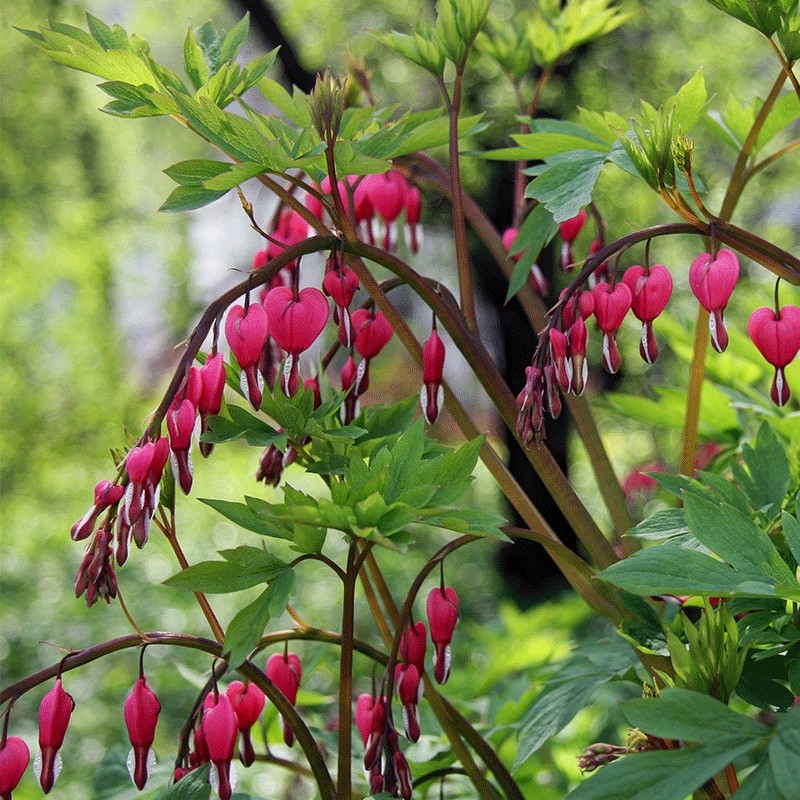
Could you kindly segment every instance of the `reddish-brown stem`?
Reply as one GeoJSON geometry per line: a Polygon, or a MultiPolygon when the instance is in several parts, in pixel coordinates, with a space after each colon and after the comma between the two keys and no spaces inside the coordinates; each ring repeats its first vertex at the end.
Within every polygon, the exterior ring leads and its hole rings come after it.
{"type": "Polygon", "coordinates": [[[349,544],[344,583],[342,610],[342,629],[340,653],[338,746],[337,788],[339,800],[347,800],[351,793],[352,735],[352,713],[353,677],[352,673],[354,640],[355,596],[355,585],[358,578],[358,570],[355,566],[357,552],[357,542],[354,537],[349,544]]]}

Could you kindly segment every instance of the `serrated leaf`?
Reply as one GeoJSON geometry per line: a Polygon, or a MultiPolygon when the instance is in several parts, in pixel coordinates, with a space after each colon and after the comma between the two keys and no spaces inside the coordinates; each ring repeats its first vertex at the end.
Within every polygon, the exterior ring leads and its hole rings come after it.
{"type": "Polygon", "coordinates": [[[269,585],[256,600],[243,608],[233,617],[226,630],[225,635],[224,649],[230,664],[234,668],[243,662],[256,646],[269,620],[283,612],[293,591],[295,578],[293,570],[285,570],[271,581],[269,585]]]}
{"type": "Polygon", "coordinates": [[[525,196],[535,198],[551,212],[556,223],[562,222],[575,216],[591,202],[592,193],[607,156],[607,152],[598,152],[584,149],[562,154],[548,161],[546,170],[537,176],[526,188],[525,196]]]}
{"type": "Polygon", "coordinates": [[[787,584],[797,583],[794,576],[767,535],[745,515],[726,503],[716,504],[694,494],[684,493],[686,518],[691,532],[703,544],[736,569],[754,575],[761,573],[760,579],[768,583],[787,584]]]}

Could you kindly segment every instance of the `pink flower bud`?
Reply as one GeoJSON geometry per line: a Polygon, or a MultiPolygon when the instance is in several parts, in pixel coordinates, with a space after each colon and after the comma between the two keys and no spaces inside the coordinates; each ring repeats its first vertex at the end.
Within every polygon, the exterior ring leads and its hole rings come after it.
{"type": "Polygon", "coordinates": [[[572,363],[572,392],[579,396],[583,393],[588,376],[588,363],[586,359],[586,352],[588,336],[588,330],[582,317],[578,317],[568,331],[570,359],[572,363]]]}
{"type": "Polygon", "coordinates": [[[800,308],[792,305],[785,305],[776,312],[772,308],[762,307],[757,309],[751,314],[747,328],[749,336],[767,362],[774,366],[776,370],[771,389],[771,396],[776,405],[783,406],[789,401],[790,389],[785,379],[784,368],[792,362],[800,350],[800,308]]]}
{"type": "Polygon", "coordinates": [[[341,308],[345,308],[349,306],[355,294],[359,287],[359,281],[357,275],[346,265],[342,264],[340,268],[327,270],[323,280],[323,289],[333,300],[336,305],[341,308]]]}
{"type": "Polygon", "coordinates": [[[552,327],[549,332],[550,356],[555,367],[557,380],[562,391],[569,392],[571,387],[573,370],[571,360],[569,356],[569,342],[565,333],[552,327]]]}
{"type": "Polygon", "coordinates": [[[204,417],[213,416],[219,414],[226,380],[226,373],[222,354],[218,352],[207,359],[200,372],[202,388],[197,407],[199,413],[204,417]]]}
{"type": "Polygon", "coordinates": [[[561,237],[565,242],[570,243],[576,239],[583,227],[587,218],[587,213],[586,209],[582,209],[576,216],[559,224],[559,232],[561,237]]]}
{"type": "Polygon", "coordinates": [[[372,707],[371,718],[371,727],[366,744],[364,760],[364,765],[366,769],[370,770],[379,763],[380,755],[383,744],[383,738],[386,730],[387,712],[387,699],[383,697],[376,698],[372,707]]]}
{"type": "Polygon", "coordinates": [[[429,338],[424,344],[422,349],[423,365],[423,385],[421,391],[421,405],[426,421],[432,425],[437,419],[443,399],[442,381],[445,356],[445,347],[434,326],[429,338]]]}
{"type": "Polygon", "coordinates": [[[377,356],[391,338],[393,333],[392,327],[382,312],[374,313],[366,309],[358,309],[351,314],[353,328],[355,332],[355,349],[364,359],[371,359],[377,356]]]}
{"type": "Polygon", "coordinates": [[[61,767],[58,751],[63,744],[71,714],[75,706],[73,698],[62,688],[62,679],[58,678],[53,689],[44,696],[39,709],[39,743],[41,750],[41,759],[34,766],[41,787],[45,794],[50,793],[61,767]]]}
{"type": "Polygon", "coordinates": [[[357,699],[354,718],[355,724],[361,736],[363,744],[366,748],[372,729],[372,724],[373,708],[375,704],[375,699],[371,694],[363,693],[357,699]]]}
{"type": "Polygon", "coordinates": [[[516,425],[516,430],[522,444],[527,447],[533,440],[537,432],[541,431],[543,422],[543,401],[544,383],[542,370],[532,365],[526,368],[526,382],[516,399],[518,414],[516,425]]]}
{"type": "Polygon", "coordinates": [[[11,800],[13,791],[18,784],[30,761],[30,751],[24,740],[19,737],[11,736],[1,742],[0,753],[0,799],[5,800],[11,800]]]}
{"type": "MultiPolygon", "coordinates": [[[[574,293],[564,305],[561,313],[561,317],[564,329],[570,329],[578,316],[585,320],[589,318],[594,311],[595,300],[591,291],[580,291],[574,293]]],[[[566,289],[560,293],[560,300],[563,296],[566,289]]]]}
{"type": "Polygon", "coordinates": [[[395,684],[397,693],[403,706],[403,719],[405,732],[408,739],[413,742],[418,741],[421,732],[419,720],[418,707],[423,691],[420,672],[414,664],[397,664],[395,670],[395,684]]]}
{"type": "Polygon", "coordinates": [[[412,796],[412,779],[410,770],[407,762],[402,752],[398,750],[394,755],[394,768],[400,791],[400,796],[405,800],[410,800],[412,796]]]}
{"type": "Polygon", "coordinates": [[[424,671],[424,666],[427,636],[427,630],[425,624],[421,621],[414,624],[411,624],[402,632],[399,647],[399,656],[404,664],[416,666],[420,676],[424,671]]]}
{"type": "Polygon", "coordinates": [[[129,767],[133,781],[139,790],[143,790],[148,777],[149,759],[154,762],[150,755],[161,705],[156,696],[147,684],[144,676],[137,680],[124,706],[124,716],[133,752],[134,761],[129,767]]]}
{"type": "Polygon", "coordinates": [[[558,382],[555,365],[551,362],[547,362],[543,369],[547,406],[553,419],[557,419],[560,415],[562,410],[562,403],[558,388],[558,382]]]}
{"type": "Polygon", "coordinates": [[[717,252],[716,258],[712,260],[711,254],[703,253],[694,259],[689,269],[689,282],[692,290],[703,308],[710,312],[709,324],[713,348],[722,353],[727,347],[728,337],[723,314],[739,276],[739,263],[736,254],[732,250],[722,249],[717,252]]]}
{"type": "Polygon", "coordinates": [[[427,600],[427,613],[431,634],[431,638],[435,648],[433,661],[434,665],[434,677],[438,683],[444,684],[449,676],[450,668],[450,644],[455,626],[459,616],[459,601],[456,591],[450,587],[435,587],[429,594],[427,600]]]}
{"type": "Polygon", "coordinates": [[[212,765],[211,781],[217,790],[221,800],[230,800],[233,789],[230,772],[238,731],[238,721],[230,700],[227,695],[210,693],[205,700],[201,726],[202,732],[212,765]]]}
{"type": "Polygon", "coordinates": [[[232,681],[227,688],[226,693],[232,704],[237,717],[239,729],[242,739],[242,743],[240,751],[240,759],[245,766],[251,766],[255,759],[255,753],[252,743],[250,730],[262,712],[265,705],[265,696],[262,690],[254,684],[250,683],[246,685],[239,681],[232,681]]]}
{"type": "Polygon", "coordinates": [[[421,196],[419,190],[416,186],[409,185],[406,190],[405,203],[406,220],[408,231],[407,239],[409,248],[413,253],[417,253],[419,249],[419,243],[418,228],[421,216],[421,196]]]}
{"type": "MultiPolygon", "coordinates": [[[[281,692],[291,705],[295,705],[298,691],[302,676],[302,667],[299,657],[293,653],[288,653],[286,657],[282,654],[275,653],[266,662],[265,674],[281,692]]],[[[290,747],[294,741],[294,732],[284,719],[283,726],[284,741],[290,747]]]]}

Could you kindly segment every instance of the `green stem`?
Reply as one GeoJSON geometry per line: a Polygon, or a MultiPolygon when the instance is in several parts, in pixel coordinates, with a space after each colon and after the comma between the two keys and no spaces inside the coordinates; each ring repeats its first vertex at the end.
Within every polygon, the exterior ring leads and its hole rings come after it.
{"type": "Polygon", "coordinates": [[[800,139],[796,139],[781,148],[753,166],[747,171],[748,179],[773,163],[779,158],[797,148],[800,147],[800,139]]]}
{"type": "Polygon", "coordinates": [[[687,391],[687,402],[682,443],[681,474],[691,477],[694,473],[694,462],[697,445],[697,438],[702,390],[705,374],[705,361],[709,340],[709,312],[702,307],[699,307],[695,331],[693,355],[690,367],[689,384],[687,391]]]}
{"type": "Polygon", "coordinates": [[[449,116],[449,143],[450,183],[453,200],[452,202],[453,226],[459,284],[461,310],[466,320],[468,329],[474,332],[478,331],[474,292],[462,198],[458,145],[458,119],[461,105],[463,68],[456,73],[451,100],[443,81],[440,82],[440,87],[443,92],[449,116]]]}
{"type": "Polygon", "coordinates": [[[355,586],[358,575],[358,569],[353,567],[357,553],[357,541],[353,538],[349,545],[343,592],[341,645],[340,652],[339,697],[338,752],[337,787],[339,800],[346,800],[351,796],[352,732],[352,676],[354,642],[355,586]]]}
{"type": "Polygon", "coordinates": [[[730,220],[747,181],[746,167],[760,132],[779,95],[787,76],[783,69],[776,79],[767,97],[758,112],[743,145],[733,169],[727,190],[723,200],[719,216],[722,220],[730,220]]]}

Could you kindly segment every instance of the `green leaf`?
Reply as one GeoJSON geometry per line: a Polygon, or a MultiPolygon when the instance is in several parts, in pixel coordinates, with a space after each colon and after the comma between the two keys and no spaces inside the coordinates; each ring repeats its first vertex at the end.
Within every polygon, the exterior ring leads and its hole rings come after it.
{"type": "Polygon", "coordinates": [[[781,24],[780,10],[777,4],[772,0],[765,2],[759,2],[759,0],[708,0],[712,5],[738,20],[770,37],[778,30],[781,24]]]}
{"type": "Polygon", "coordinates": [[[676,94],[666,101],[665,106],[674,109],[672,119],[673,123],[681,134],[685,135],[696,123],[700,119],[707,101],[707,93],[702,69],[699,69],[690,80],[681,87],[676,94]]]}
{"type": "Polygon", "coordinates": [[[624,535],[644,541],[659,541],[669,539],[673,537],[689,533],[684,510],[680,508],[662,509],[644,520],[624,535]]]}
{"type": "Polygon", "coordinates": [[[228,190],[218,191],[208,190],[201,186],[187,186],[177,186],[158,210],[164,212],[175,212],[193,210],[203,207],[217,200],[226,194],[228,190]]]}
{"type": "Polygon", "coordinates": [[[209,71],[202,48],[198,42],[193,29],[190,26],[184,41],[184,63],[186,72],[195,90],[206,84],[209,78],[209,71]]]}
{"type": "Polygon", "coordinates": [[[164,173],[177,183],[183,186],[201,186],[206,181],[229,171],[232,163],[213,160],[187,160],[175,164],[165,169],[164,173]]]}
{"type": "Polygon", "coordinates": [[[609,145],[589,131],[574,122],[549,119],[530,120],[531,133],[515,134],[511,136],[524,151],[524,156],[520,156],[517,160],[545,160],[557,154],[579,150],[587,150],[608,153],[609,145]]]}
{"type": "Polygon", "coordinates": [[[552,239],[558,230],[558,226],[550,212],[543,204],[537,204],[526,217],[510,250],[510,255],[523,254],[513,268],[505,301],[507,304],[528,281],[531,267],[538,257],[542,250],[552,239]]]}
{"type": "Polygon", "coordinates": [[[745,497],[741,490],[734,484],[719,474],[707,471],[698,471],[698,476],[703,482],[715,491],[724,501],[738,510],[743,514],[748,515],[750,510],[745,497]]]}
{"type": "Polygon", "coordinates": [[[699,541],[736,569],[756,575],[760,573],[762,580],[768,583],[789,584],[796,583],[795,577],[780,555],[767,534],[739,511],[726,503],[716,504],[693,494],[685,493],[684,498],[686,517],[690,530],[699,541]]]}
{"type": "Polygon", "coordinates": [[[767,117],[756,141],[755,151],[759,150],[771,141],[781,130],[795,121],[800,115],[800,99],[794,91],[789,90],[780,96],[776,101],[767,117]]]}
{"type": "Polygon", "coordinates": [[[222,41],[219,53],[219,62],[221,63],[234,60],[242,45],[245,41],[249,31],[249,11],[243,17],[227,34],[222,41]]]}
{"type": "Polygon", "coordinates": [[[566,726],[582,708],[586,706],[597,689],[617,676],[626,673],[638,661],[634,652],[623,640],[616,638],[593,643],[578,649],[567,659],[555,666],[554,677],[548,681],[522,719],[520,741],[514,765],[515,769],[525,762],[547,741],[566,726]]]}
{"type": "Polygon", "coordinates": [[[226,630],[225,635],[224,649],[231,667],[235,668],[243,662],[256,646],[269,620],[283,612],[293,591],[294,585],[294,570],[285,570],[271,581],[269,585],[256,600],[243,608],[233,617],[226,630]]]}
{"type": "Polygon", "coordinates": [[[677,750],[636,753],[609,764],[588,780],[581,784],[567,796],[567,800],[683,800],[737,757],[755,745],[749,741],[721,748],[714,744],[699,746],[684,746],[677,750]]]}
{"type": "Polygon", "coordinates": [[[216,191],[226,191],[266,171],[265,165],[246,162],[243,162],[235,165],[231,165],[228,171],[206,180],[204,184],[205,188],[216,191]]]}
{"type": "Polygon", "coordinates": [[[127,34],[120,26],[115,24],[112,28],[107,25],[96,17],[87,12],[86,15],[88,28],[92,36],[105,50],[118,49],[129,49],[129,42],[127,34]]]}
{"type": "Polygon", "coordinates": [[[165,581],[165,585],[187,590],[212,594],[219,594],[237,592],[269,581],[286,569],[286,563],[256,548],[243,547],[236,550],[224,551],[223,555],[231,560],[201,562],[183,570],[165,581]]]}
{"type": "Polygon", "coordinates": [[[230,501],[199,498],[201,502],[205,503],[239,526],[263,536],[285,539],[291,538],[286,531],[266,521],[257,515],[248,505],[230,501]]]}
{"type": "MultiPolygon", "coordinates": [[[[758,430],[756,438],[753,442],[742,447],[742,454],[749,472],[749,478],[742,486],[755,511],[764,510],[772,519],[779,514],[781,505],[789,488],[791,477],[789,461],[786,453],[786,449],[767,423],[763,422],[758,430]]],[[[740,470],[735,476],[741,482],[742,474],[740,470]]]]}
{"type": "Polygon", "coordinates": [[[775,596],[774,585],[762,571],[744,572],[732,568],[708,555],[672,544],[667,544],[644,549],[602,571],[598,577],[635,594],[643,596],[666,594],[709,596],[775,596]]]}
{"type": "Polygon", "coordinates": [[[800,712],[794,709],[779,716],[776,727],[776,735],[770,743],[768,751],[769,762],[773,779],[784,800],[793,800],[797,795],[798,787],[800,787],[800,712]]]}
{"type": "Polygon", "coordinates": [[[421,19],[415,31],[410,34],[406,34],[395,31],[391,31],[387,33],[375,33],[376,37],[383,44],[438,77],[442,76],[444,72],[445,56],[434,37],[434,33],[430,26],[421,19]]]}
{"type": "Polygon", "coordinates": [[[551,212],[556,223],[562,222],[575,216],[591,202],[592,193],[608,154],[583,149],[574,151],[557,156],[548,161],[546,170],[540,174],[528,185],[524,196],[537,199],[551,212]]]}
{"type": "Polygon", "coordinates": [[[714,741],[715,745],[732,745],[749,742],[756,743],[770,733],[768,728],[747,716],[732,710],[718,700],[698,692],[679,688],[667,688],[662,691],[660,698],[638,699],[626,701],[621,706],[623,713],[630,724],[646,733],[663,738],[701,742],[714,741]]]}
{"type": "Polygon", "coordinates": [[[800,522],[797,518],[793,517],[784,511],[782,515],[782,521],[785,538],[790,551],[796,562],[800,565],[800,522]]]}
{"type": "MultiPolygon", "coordinates": [[[[440,113],[435,117],[427,120],[413,127],[405,138],[392,151],[392,157],[397,157],[415,152],[422,151],[447,144],[449,140],[449,121],[446,115],[440,113]]],[[[458,123],[458,134],[459,138],[467,137],[486,129],[489,124],[482,122],[484,113],[460,117],[458,123]]]]}
{"type": "Polygon", "coordinates": [[[263,77],[256,84],[263,97],[274,106],[290,121],[301,128],[310,125],[310,118],[307,100],[307,96],[295,87],[294,92],[294,97],[288,93],[285,88],[271,78],[263,77]]]}
{"type": "Polygon", "coordinates": [[[211,793],[211,787],[209,780],[210,764],[205,764],[193,770],[177,782],[167,788],[155,800],[209,800],[211,793]]]}

